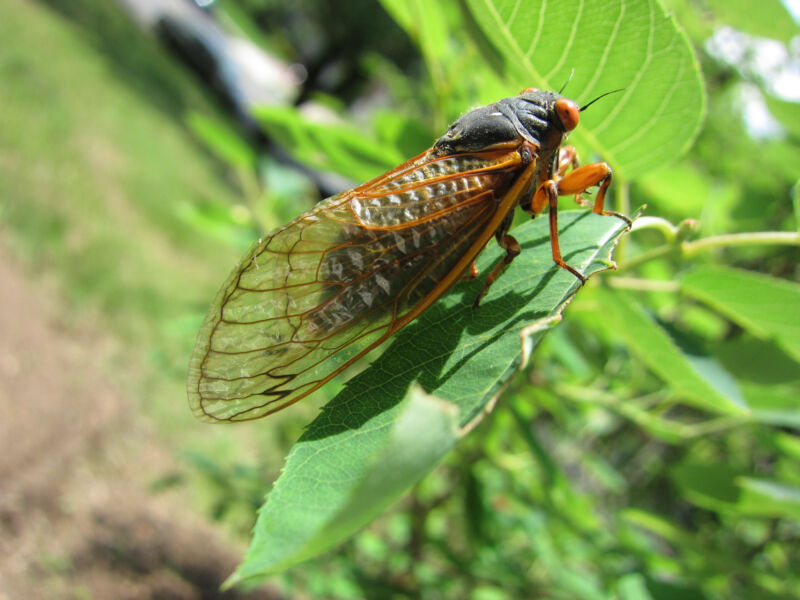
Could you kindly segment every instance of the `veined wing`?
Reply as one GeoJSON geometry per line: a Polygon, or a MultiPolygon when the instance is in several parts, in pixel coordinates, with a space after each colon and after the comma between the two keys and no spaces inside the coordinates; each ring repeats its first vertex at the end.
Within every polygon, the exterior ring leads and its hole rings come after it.
{"type": "Polygon", "coordinates": [[[516,205],[516,198],[500,202],[522,169],[520,155],[513,151],[434,157],[429,151],[368,183],[328,199],[256,243],[222,287],[202,326],[190,365],[188,389],[191,408],[197,417],[210,421],[250,420],[268,415],[308,395],[423,311],[456,281],[488,241],[506,213],[516,205]]]}

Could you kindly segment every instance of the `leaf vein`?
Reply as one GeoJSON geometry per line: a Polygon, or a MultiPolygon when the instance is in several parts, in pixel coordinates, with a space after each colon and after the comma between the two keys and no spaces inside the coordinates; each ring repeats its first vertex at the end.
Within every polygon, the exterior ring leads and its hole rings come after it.
{"type": "Polygon", "coordinates": [[[549,72],[544,77],[546,81],[550,81],[553,76],[562,68],[571,52],[577,37],[577,31],[585,6],[584,0],[581,0],[578,4],[578,12],[572,23],[570,33],[563,51],[559,60],[549,72]]]}
{"type": "Polygon", "coordinates": [[[592,95],[591,93],[597,82],[603,75],[610,52],[614,45],[626,13],[626,6],[625,2],[620,2],[618,16],[615,22],[599,63],[592,78],[584,88],[583,93],[587,98],[592,95]]]}
{"type": "Polygon", "coordinates": [[[538,44],[539,40],[544,29],[544,25],[545,19],[544,15],[546,10],[547,2],[544,0],[541,4],[539,12],[539,17],[537,21],[537,28],[528,50],[524,56],[525,60],[529,60],[538,44]]]}

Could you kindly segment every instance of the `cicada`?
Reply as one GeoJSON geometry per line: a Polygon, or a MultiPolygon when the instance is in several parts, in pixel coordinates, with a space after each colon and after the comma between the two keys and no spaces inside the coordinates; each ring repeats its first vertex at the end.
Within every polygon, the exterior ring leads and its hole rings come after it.
{"type": "Polygon", "coordinates": [[[579,124],[579,104],[556,93],[529,88],[518,95],[472,110],[455,121],[430,149],[368,182],[329,198],[258,241],[223,284],[202,326],[190,364],[187,392],[193,413],[203,421],[222,422],[251,420],[269,415],[303,399],[421,314],[460,279],[477,275],[474,261],[493,236],[506,254],[487,276],[476,304],[508,264],[520,253],[520,246],[508,232],[517,205],[534,216],[549,208],[550,239],[554,263],[584,281],[584,277],[562,259],[558,239],[557,204],[560,195],[581,195],[598,186],[592,205],[594,213],[613,214],[604,210],[604,199],[613,174],[606,162],[579,166],[574,148],[562,145],[568,133],[579,124]]]}

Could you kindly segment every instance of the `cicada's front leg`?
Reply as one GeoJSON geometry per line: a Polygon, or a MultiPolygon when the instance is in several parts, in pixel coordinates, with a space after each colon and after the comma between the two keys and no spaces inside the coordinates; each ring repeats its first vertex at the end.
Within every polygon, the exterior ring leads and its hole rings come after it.
{"type": "Polygon", "coordinates": [[[559,152],[556,172],[559,179],[563,178],[566,175],[569,168],[576,169],[580,166],[577,154],[577,149],[573,146],[563,146],[559,152]]]}
{"type": "Polygon", "coordinates": [[[554,262],[562,268],[570,272],[584,284],[587,278],[565,262],[561,254],[558,233],[558,196],[575,195],[577,200],[582,203],[579,196],[596,186],[600,187],[591,208],[596,214],[616,216],[631,224],[629,217],[604,209],[605,196],[612,180],[612,171],[608,163],[595,163],[578,167],[566,174],[568,167],[578,164],[574,148],[566,147],[559,154],[554,176],[541,184],[535,193],[529,209],[531,213],[535,215],[543,211],[545,207],[549,207],[549,221],[551,248],[554,262]]]}
{"type": "MultiPolygon", "coordinates": [[[[559,181],[565,177],[569,169],[575,170],[580,167],[576,148],[573,146],[565,146],[560,149],[558,156],[558,161],[556,167],[556,180],[559,181]]],[[[581,206],[586,207],[591,206],[591,202],[584,199],[581,192],[575,195],[575,202],[581,206]]]]}

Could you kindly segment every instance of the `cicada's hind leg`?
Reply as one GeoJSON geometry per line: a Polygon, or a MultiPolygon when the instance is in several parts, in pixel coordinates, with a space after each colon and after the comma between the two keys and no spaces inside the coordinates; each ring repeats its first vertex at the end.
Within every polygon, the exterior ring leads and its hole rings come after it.
{"type": "Polygon", "coordinates": [[[487,277],[485,282],[480,292],[476,298],[474,304],[475,308],[479,305],[481,300],[485,295],[490,287],[505,269],[521,252],[521,248],[518,242],[513,236],[506,234],[498,234],[497,239],[499,245],[507,252],[503,258],[492,270],[487,277]]]}

